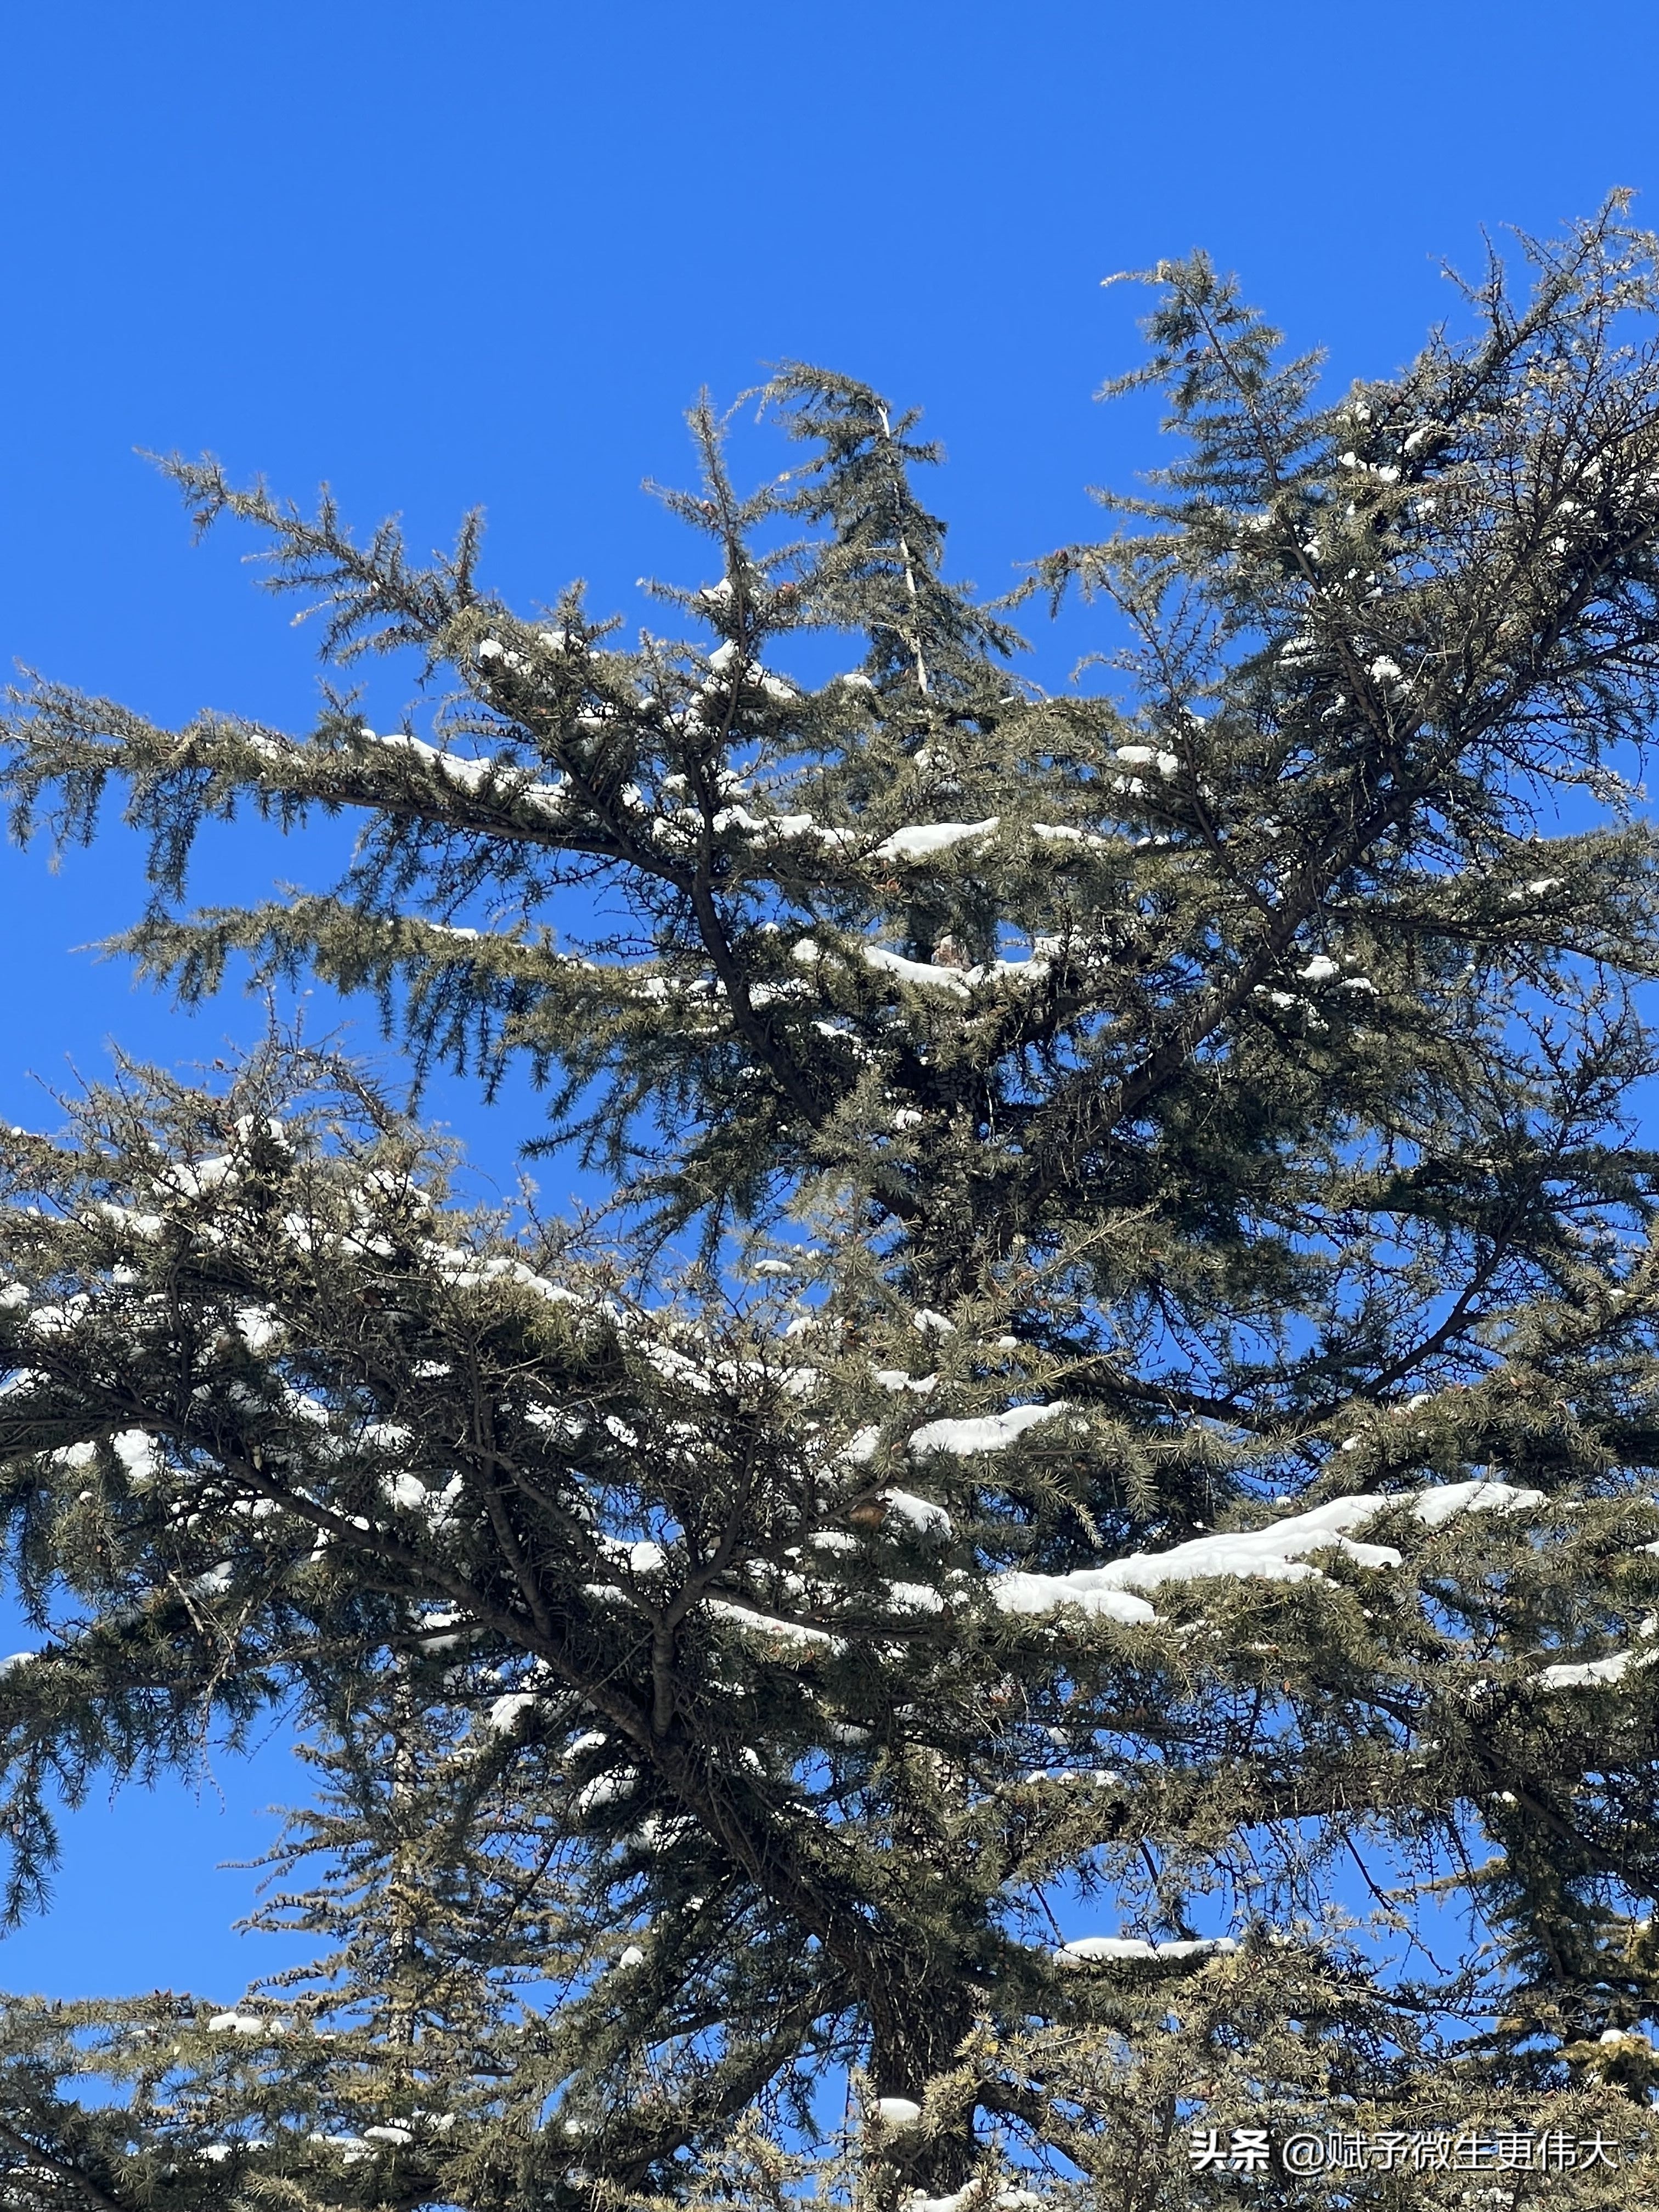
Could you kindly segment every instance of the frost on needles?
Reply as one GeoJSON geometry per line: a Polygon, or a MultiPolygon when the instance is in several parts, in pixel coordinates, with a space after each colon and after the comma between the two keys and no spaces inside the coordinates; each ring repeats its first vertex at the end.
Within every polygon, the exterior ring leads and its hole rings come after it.
{"type": "MultiPolygon", "coordinates": [[[[185,460],[165,463],[204,527],[229,516],[263,534],[273,587],[319,603],[325,657],[412,656],[431,714],[377,731],[339,688],[299,736],[216,713],[175,732],[46,679],[13,697],[6,773],[17,835],[89,839],[108,793],[150,842],[153,901],[124,944],[145,974],[196,1000],[234,973],[368,994],[416,1067],[532,1071],[548,1101],[532,1147],[574,1152],[612,1193],[592,1222],[465,1210],[446,1152],[351,1066],[282,1039],[206,1090],[133,1065],[74,1103],[63,1130],[0,1143],[0,1447],[9,1570],[34,1632],[0,1672],[10,1908],[45,1903],[61,1808],[293,1719],[316,1787],[283,1832],[259,1919],[312,1938],[317,1963],[241,1993],[7,2003],[0,2015],[0,2166],[19,2208],[768,2206],[808,2189],[878,2208],[1056,2203],[1127,2212],[1235,2202],[1240,2178],[1187,2160],[1189,2129],[1600,2132],[1619,2145],[1620,2203],[1653,2202],[1659,1717],[1659,1156],[1639,1141],[1659,857],[1631,781],[1659,701],[1659,247],[1620,207],[1485,274],[1407,371],[1334,403],[1201,257],[1158,270],[1141,385],[1163,394],[1171,459],[1106,537],[1041,563],[1023,596],[1093,602],[1109,671],[1050,696],[1024,678],[1008,616],[949,581],[915,426],[855,381],[790,367],[769,388],[795,469],[744,500],[707,407],[693,414],[702,483],[670,502],[706,544],[705,577],[631,646],[573,593],[525,620],[480,581],[477,526],[434,567],[185,460]],[[291,831],[344,811],[359,843],[332,889],[202,911],[188,897],[195,834],[243,808],[291,831]],[[843,672],[814,686],[793,644],[839,639],[843,672]]],[[[1389,2203],[1462,2203],[1468,2175],[1422,2170],[1389,2203]]],[[[1551,2203],[1608,2203],[1601,2174],[1561,2172],[1551,2203]]],[[[1327,2203],[1333,2185],[1274,2173],[1275,2203],[1327,2203]]]]}

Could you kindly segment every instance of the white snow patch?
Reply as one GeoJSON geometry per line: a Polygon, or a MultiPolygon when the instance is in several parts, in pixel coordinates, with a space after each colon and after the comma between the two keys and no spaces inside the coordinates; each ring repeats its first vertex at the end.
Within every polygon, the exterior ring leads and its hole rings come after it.
{"type": "Polygon", "coordinates": [[[1054,1964],[1064,1966],[1127,1960],[1174,1960],[1235,1954],[1239,1947],[1234,1938],[1222,1937],[1155,1942],[1119,1936],[1091,1936],[1068,1942],[1053,1954],[1054,1964]]]}
{"type": "Polygon", "coordinates": [[[179,1163],[162,1171],[155,1179],[156,1188],[191,1197],[199,1197],[228,1182],[234,1182],[238,1175],[234,1164],[228,1156],[209,1158],[193,1164],[179,1163]]]}
{"type": "Polygon", "coordinates": [[[731,1601],[710,1597],[704,1601],[707,1609],[717,1618],[727,1621],[740,1631],[787,1647],[804,1650],[817,1647],[840,1648],[840,1640],[828,1632],[804,1624],[784,1621],[731,1601]]]}
{"type": "Polygon", "coordinates": [[[1000,826],[1000,817],[994,816],[975,823],[948,823],[907,827],[893,834],[873,849],[872,859],[900,862],[912,862],[925,860],[963,842],[985,838],[994,834],[1000,826]]]}
{"type": "Polygon", "coordinates": [[[1510,902],[1518,902],[1528,896],[1542,896],[1562,887],[1563,879],[1552,876],[1529,881],[1523,888],[1510,889],[1504,896],[1510,902]]]}
{"type": "Polygon", "coordinates": [[[925,1425],[911,1436],[907,1448],[912,1455],[937,1450],[959,1456],[1004,1449],[1028,1429],[1073,1410],[1068,1401],[1058,1401],[1046,1405],[1016,1407],[999,1414],[955,1419],[943,1419],[925,1425]]]}
{"type": "Polygon", "coordinates": [[[631,1796],[639,1778],[635,1771],[628,1769],[616,1773],[602,1775],[595,1778],[577,1792],[572,1801],[572,1811],[580,1818],[592,1811],[631,1796]]]}
{"type": "Polygon", "coordinates": [[[1115,752],[1116,759],[1127,766],[1134,767],[1155,766],[1160,775],[1166,777],[1176,775],[1181,766],[1179,757],[1174,754],[1146,745],[1133,744],[1116,747],[1115,752]]]}
{"type": "Polygon", "coordinates": [[[538,1701],[535,1693],[522,1692],[507,1693],[493,1701],[487,1717],[486,1725],[492,1733],[504,1734],[514,1728],[523,1714],[533,1709],[538,1701]]]}
{"type": "Polygon", "coordinates": [[[1540,1686],[1551,1691],[1620,1682],[1628,1672],[1643,1670],[1659,1661],[1659,1652],[1639,1653],[1626,1650],[1595,1661],[1553,1665],[1542,1670],[1538,1679],[1540,1686]]]}
{"type": "Polygon", "coordinates": [[[942,1595],[930,1585],[908,1582],[895,1582],[887,1586],[888,1601],[899,1612],[938,1613],[945,1610],[945,1601],[942,1595]]]}
{"type": "MultiPolygon", "coordinates": [[[[989,982],[1033,986],[1047,980],[1050,963],[1044,952],[1052,946],[1050,940],[1038,940],[1031,957],[1018,961],[1000,959],[964,969],[910,959],[884,946],[865,944],[858,951],[866,965],[890,976],[903,986],[941,991],[963,1000],[971,996],[975,989],[989,982]]],[[[811,938],[802,938],[793,948],[793,957],[802,965],[815,965],[835,954],[811,938]]]]}
{"type": "Polygon", "coordinates": [[[141,1491],[151,1487],[157,1476],[165,1470],[165,1462],[159,1441],[142,1428],[135,1428],[116,1433],[110,1439],[110,1446],[132,1488],[141,1491]]]}
{"type": "Polygon", "coordinates": [[[921,2118],[922,2107],[911,2100],[899,2097],[884,2097],[878,2100],[876,2108],[878,2118],[884,2127],[903,2127],[912,2125],[921,2118]]]}
{"type": "Polygon", "coordinates": [[[606,1564],[622,1566],[637,1576],[659,1572],[667,1565],[668,1554],[662,1545],[652,1540],[635,1540],[600,1534],[594,1538],[596,1548],[606,1564]]]}
{"type": "Polygon", "coordinates": [[[1461,1512],[1520,1511],[1547,1503],[1545,1493],[1536,1489],[1518,1487],[1500,1482],[1474,1480],[1438,1486],[1418,1494],[1413,1508],[1413,1516],[1423,1526],[1437,1528],[1461,1512]]]}
{"type": "Polygon", "coordinates": [[[1090,1615],[1113,1620],[1125,1625],[1146,1625],[1158,1620],[1154,1607],[1146,1600],[1126,1592],[1114,1577],[1110,1566],[1056,1576],[1009,1570],[992,1577],[989,1586],[994,1604],[1004,1613],[1036,1615],[1051,1612],[1062,1606],[1073,1606],[1090,1615]]]}
{"type": "Polygon", "coordinates": [[[894,1515],[924,1535],[947,1539],[952,1533],[952,1521],[945,1509],[932,1501],[900,1490],[888,1489],[879,1493],[881,1500],[894,1515]]]}
{"type": "Polygon", "coordinates": [[[1010,1571],[991,1577],[993,1599],[1003,1611],[1035,1613],[1067,1605],[1132,1624],[1156,1619],[1151,1606],[1130,1612],[1115,1601],[1118,1594],[1224,1577],[1290,1582],[1319,1577],[1320,1570],[1308,1564],[1307,1554],[1334,1549],[1361,1566],[1377,1570],[1401,1565],[1401,1554],[1392,1547],[1355,1540],[1351,1534],[1386,1512],[1407,1506],[1420,1525],[1436,1528],[1462,1511],[1521,1511],[1545,1502],[1542,1492],[1498,1483],[1447,1484],[1394,1498],[1366,1493],[1339,1499],[1254,1531],[1205,1535],[1152,1555],[1142,1553],[1055,1576],[1010,1571]]]}
{"type": "Polygon", "coordinates": [[[238,1310],[234,1317],[235,1331],[251,1353],[259,1356],[273,1349],[281,1340],[285,1332],[282,1318],[270,1308],[250,1306],[238,1310]]]}
{"type": "MultiPolygon", "coordinates": [[[[970,988],[966,971],[917,962],[879,946],[866,945],[861,950],[866,964],[913,987],[943,990],[959,997],[968,997],[970,988]]],[[[805,940],[816,954],[817,949],[811,940],[805,940]]]]}

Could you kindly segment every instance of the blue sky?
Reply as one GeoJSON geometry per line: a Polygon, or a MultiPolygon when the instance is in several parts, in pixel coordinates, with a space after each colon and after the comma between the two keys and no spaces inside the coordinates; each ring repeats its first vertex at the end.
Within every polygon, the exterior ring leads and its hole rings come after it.
{"type": "MultiPolygon", "coordinates": [[[[728,400],[787,355],[831,362],[924,407],[951,463],[930,493],[952,520],[951,567],[1000,589],[1021,560],[1092,527],[1086,483],[1127,478],[1152,457],[1147,411],[1094,407],[1091,392],[1133,357],[1134,299],[1101,278],[1204,242],[1302,343],[1328,346],[1334,378],[1389,372],[1452,305],[1439,263],[1478,259],[1482,224],[1547,229],[1629,184],[1659,223],[1659,15],[1629,0],[1589,8],[1395,0],[1387,9],[1197,0],[1178,10],[1081,0],[838,0],[836,6],[406,0],[174,0],[157,7],[58,0],[0,18],[0,652],[171,721],[207,703],[303,725],[316,696],[310,644],[251,583],[230,536],[195,550],[172,496],[132,449],[205,448],[303,498],[325,477],[360,525],[399,508],[418,548],[445,541],[466,506],[487,507],[489,580],[525,606],[586,575],[595,606],[638,617],[641,572],[699,576],[696,555],[639,488],[687,471],[682,411],[704,382],[728,400]]],[[[279,1743],[249,1768],[92,1806],[70,1821],[56,1911],[0,1946],[0,1986],[70,1991],[168,1984],[229,1995],[264,1960],[227,1931],[252,1883],[218,1863],[258,1850],[291,1768],[279,1743]]],[[[52,1088],[106,1067],[108,1039],[175,1065],[208,1057],[259,1018],[234,997],[188,1019],[79,948],[131,916],[142,889],[134,850],[112,837],[50,873],[44,851],[0,851],[0,1115],[43,1124],[52,1088]]],[[[534,1110],[522,1096],[491,1115],[452,1085],[436,1105],[502,1181],[534,1110]]],[[[307,857],[254,836],[215,846],[204,885],[307,875],[307,857]]],[[[1090,641],[1075,624],[1032,663],[1050,678],[1090,641]]],[[[392,720],[402,695],[380,677],[371,710],[392,720]]],[[[745,434],[756,468],[784,465],[745,434]]]]}

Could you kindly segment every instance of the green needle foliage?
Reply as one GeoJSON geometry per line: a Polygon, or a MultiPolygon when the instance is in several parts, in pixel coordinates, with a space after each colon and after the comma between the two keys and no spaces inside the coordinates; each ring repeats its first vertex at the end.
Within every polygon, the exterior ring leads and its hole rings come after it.
{"type": "Polygon", "coordinates": [[[58,1813],[106,1775],[142,1779],[292,1716],[318,1784],[276,1850],[260,1920],[314,1937],[317,1961],[240,1999],[10,2003],[0,2015],[0,2166],[26,2209],[773,2206],[810,2189],[860,2204],[1174,2206],[1468,2203],[1466,2172],[1258,2177],[1189,2166],[1190,2128],[1601,2131],[1620,2167],[1505,2179],[1491,2202],[1656,2205],[1659,1887],[1659,1155],[1639,1141],[1659,857],[1630,778],[1659,705],[1659,246],[1620,205],[1463,291],[1470,328],[1335,404],[1202,257],[1159,268],[1140,386],[1162,393],[1174,459],[1098,542],[1054,554],[1024,593],[1097,602],[1109,675],[1050,696],[1020,678],[1003,615],[947,580],[913,422],[850,380],[791,366],[766,395],[799,465],[744,500],[700,407],[701,489],[670,502],[709,545],[712,581],[660,595],[680,633],[624,644],[572,593],[532,622],[478,581],[477,524],[435,568],[186,460],[166,462],[204,528],[228,515],[264,533],[272,586],[319,605],[325,658],[415,654],[431,716],[377,733],[341,690],[301,737],[211,714],[176,732],[45,680],[14,697],[6,773],[17,835],[90,839],[111,783],[150,844],[153,902],[124,944],[146,973],[195,1000],[235,969],[370,994],[417,1067],[533,1071],[550,1107],[532,1147],[573,1146],[613,1194],[592,1222],[465,1210],[444,1152],[352,1066],[281,1037],[211,1088],[127,1066],[55,1135],[0,1143],[0,1498],[9,1570],[40,1644],[0,1674],[0,1757],[12,1912],[44,1901],[58,1813]],[[196,834],[247,807],[299,834],[318,812],[352,817],[356,854],[332,890],[202,911],[188,900],[196,834]],[[795,635],[852,638],[851,669],[816,689],[781,672],[795,635]]]}

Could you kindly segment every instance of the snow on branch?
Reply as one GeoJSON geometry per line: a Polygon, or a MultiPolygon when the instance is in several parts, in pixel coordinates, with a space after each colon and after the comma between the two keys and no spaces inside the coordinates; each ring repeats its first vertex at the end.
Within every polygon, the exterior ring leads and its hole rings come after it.
{"type": "Polygon", "coordinates": [[[1462,1513],[1520,1513],[1547,1504],[1544,1492],[1495,1481],[1450,1483],[1400,1497],[1359,1495],[1341,1498],[1252,1531],[1212,1534],[1189,1540],[1162,1553],[1138,1553],[1093,1567],[1051,1575],[1012,1571],[993,1577],[993,1595],[1000,1610],[1018,1613],[1043,1613],[1065,1607],[1133,1625],[1155,1620],[1154,1608],[1136,1593],[1223,1577],[1285,1582],[1324,1579],[1309,1555],[1330,1551],[1367,1570],[1396,1568],[1403,1557],[1395,1547],[1357,1540],[1353,1534],[1388,1513],[1406,1510],[1420,1526],[1436,1529],[1462,1513]]]}

